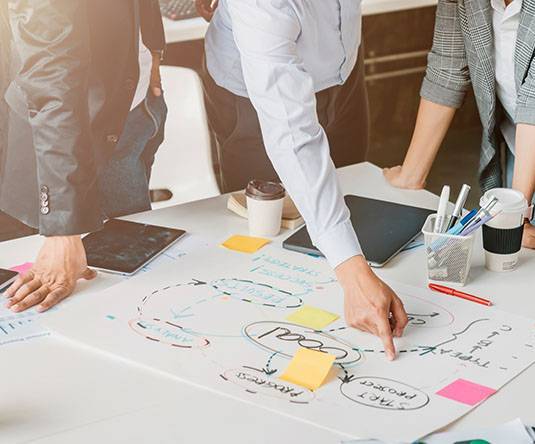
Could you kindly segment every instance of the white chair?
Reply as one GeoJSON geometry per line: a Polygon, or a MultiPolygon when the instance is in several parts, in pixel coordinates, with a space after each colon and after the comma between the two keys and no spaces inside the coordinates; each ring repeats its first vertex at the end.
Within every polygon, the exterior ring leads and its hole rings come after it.
{"type": "Polygon", "coordinates": [[[165,127],[165,140],[158,150],[152,171],[150,185],[151,190],[163,189],[171,191],[172,197],[168,200],[153,203],[153,208],[160,208],[219,195],[220,193],[212,165],[211,142],[206,118],[201,81],[199,77],[193,70],[179,67],[161,66],[162,84],[168,109],[167,121],[165,127]]]}

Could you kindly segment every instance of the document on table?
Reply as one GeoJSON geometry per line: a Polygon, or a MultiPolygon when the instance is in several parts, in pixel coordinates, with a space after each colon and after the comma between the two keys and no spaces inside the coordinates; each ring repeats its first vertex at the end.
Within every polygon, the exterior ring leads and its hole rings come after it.
{"type": "Polygon", "coordinates": [[[18,342],[21,342],[43,336],[47,335],[50,333],[37,322],[38,313],[34,310],[30,310],[20,313],[15,313],[5,307],[7,300],[4,296],[0,300],[1,301],[0,312],[0,346],[18,342]]]}
{"type": "MultiPolygon", "coordinates": [[[[49,335],[49,330],[42,326],[39,321],[39,314],[34,308],[20,313],[15,313],[5,307],[7,299],[0,293],[0,347],[9,344],[20,343],[40,337],[49,335]]],[[[177,261],[190,252],[197,251],[207,247],[211,244],[201,237],[196,235],[186,235],[186,236],[141,270],[139,273],[144,273],[177,261]]],[[[59,307],[54,309],[61,309],[61,304],[59,307]]]]}

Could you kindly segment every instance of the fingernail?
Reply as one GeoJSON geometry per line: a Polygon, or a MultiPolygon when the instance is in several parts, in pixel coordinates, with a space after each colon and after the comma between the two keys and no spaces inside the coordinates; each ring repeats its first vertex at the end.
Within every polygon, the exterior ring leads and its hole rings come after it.
{"type": "Polygon", "coordinates": [[[13,305],[13,301],[9,301],[4,305],[8,308],[11,307],[13,305]]]}
{"type": "Polygon", "coordinates": [[[16,304],[12,306],[11,309],[13,311],[18,311],[20,307],[16,304]]]}
{"type": "Polygon", "coordinates": [[[395,355],[391,352],[387,352],[386,354],[389,361],[393,361],[395,359],[395,355]]]}
{"type": "Polygon", "coordinates": [[[42,306],[43,305],[39,305],[36,307],[36,311],[38,312],[42,312],[46,310],[46,307],[42,306]]]}

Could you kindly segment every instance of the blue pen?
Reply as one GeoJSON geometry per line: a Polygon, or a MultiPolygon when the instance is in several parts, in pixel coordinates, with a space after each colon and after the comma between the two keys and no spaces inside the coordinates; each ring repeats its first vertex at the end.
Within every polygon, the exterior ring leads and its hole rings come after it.
{"type": "Polygon", "coordinates": [[[476,215],[478,211],[477,209],[472,209],[467,215],[461,219],[460,223],[464,226],[467,223],[476,215]]]}
{"type": "Polygon", "coordinates": [[[458,235],[463,229],[473,218],[478,212],[478,209],[474,209],[468,213],[464,218],[453,227],[448,230],[447,233],[448,234],[454,235],[458,235]]]}

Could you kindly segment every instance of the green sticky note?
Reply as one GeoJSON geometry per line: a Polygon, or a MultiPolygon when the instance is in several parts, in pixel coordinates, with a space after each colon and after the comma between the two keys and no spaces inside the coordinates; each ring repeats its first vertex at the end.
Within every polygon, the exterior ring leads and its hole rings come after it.
{"type": "Polygon", "coordinates": [[[316,330],[321,330],[339,318],[338,314],[331,313],[322,309],[306,305],[287,316],[285,319],[295,324],[301,325],[316,330]]]}

